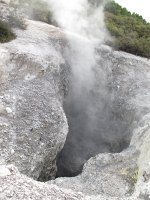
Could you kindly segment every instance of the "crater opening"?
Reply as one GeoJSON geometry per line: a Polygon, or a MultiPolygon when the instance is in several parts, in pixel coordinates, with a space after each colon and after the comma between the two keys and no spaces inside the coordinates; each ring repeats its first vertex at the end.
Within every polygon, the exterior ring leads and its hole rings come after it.
{"type": "Polygon", "coordinates": [[[115,76],[114,73],[119,73],[107,68],[106,64],[101,64],[97,68],[94,73],[95,80],[94,84],[90,90],[85,87],[79,88],[81,89],[79,93],[74,90],[74,83],[69,85],[69,91],[64,101],[64,110],[66,114],[68,120],[69,128],[69,132],[64,147],[58,156],[57,161],[57,177],[72,177],[77,175],[81,173],[84,163],[90,158],[100,153],[110,152],[111,153],[118,153],[127,148],[129,145],[131,137],[131,133],[133,129],[132,124],[134,116],[133,110],[128,108],[127,97],[126,92],[128,91],[123,91],[122,87],[117,86],[119,80],[114,80],[115,76]]]}

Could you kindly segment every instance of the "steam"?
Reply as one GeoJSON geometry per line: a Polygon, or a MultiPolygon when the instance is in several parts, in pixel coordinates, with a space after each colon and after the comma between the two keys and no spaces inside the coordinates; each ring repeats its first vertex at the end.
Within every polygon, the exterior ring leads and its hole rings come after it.
{"type": "MultiPolygon", "coordinates": [[[[52,13],[52,19],[64,32],[69,45],[65,45],[63,55],[66,61],[66,65],[70,67],[71,72],[69,78],[70,78],[68,87],[69,87],[68,93],[64,100],[64,109],[68,120],[69,128],[69,132],[63,149],[60,153],[57,160],[58,172],[57,176],[70,176],[77,175],[81,170],[84,163],[91,157],[101,152],[119,152],[127,145],[126,141],[124,142],[125,135],[129,135],[128,132],[129,123],[118,118],[118,113],[115,109],[117,102],[115,95],[108,91],[108,77],[107,60],[102,58],[101,57],[102,51],[99,50],[99,46],[109,39],[109,35],[105,27],[104,18],[104,0],[32,0],[30,4],[33,4],[29,10],[29,16],[33,13],[34,18],[32,19],[40,20],[40,12],[52,13]]],[[[121,112],[125,112],[125,108],[120,108],[121,112]]],[[[27,8],[30,7],[29,1],[27,8]]]]}
{"type": "Polygon", "coordinates": [[[105,28],[104,21],[103,8],[103,4],[101,4],[96,8],[90,4],[87,0],[73,0],[75,1],[62,0],[58,1],[54,0],[50,0],[47,2],[49,2],[51,9],[53,12],[54,17],[57,21],[59,25],[60,26],[66,30],[67,30],[85,37],[90,39],[93,38],[97,37],[99,40],[103,41],[105,36],[104,31],[104,26],[105,28]]]}
{"type": "MultiPolygon", "coordinates": [[[[124,137],[129,135],[129,127],[130,119],[125,121],[118,117],[121,113],[127,112],[120,102],[116,96],[116,91],[113,91],[113,84],[108,78],[113,80],[107,67],[107,60],[100,57],[102,52],[98,47],[106,41],[111,39],[105,27],[104,18],[104,12],[103,12],[105,0],[31,0],[31,2],[27,1],[27,8],[31,6],[30,10],[27,9],[27,14],[35,17],[32,18],[40,21],[41,12],[52,12],[52,21],[57,22],[58,26],[64,30],[68,44],[64,49],[63,55],[71,70],[69,86],[69,91],[64,101],[64,109],[68,120],[69,128],[69,133],[64,147],[57,159],[58,172],[58,176],[72,176],[78,174],[86,160],[95,155],[101,152],[119,152],[128,145],[128,137],[124,137]],[[111,94],[108,90],[108,85],[111,86],[111,94]],[[37,15],[32,14],[37,12],[37,15]]],[[[23,7],[22,4],[19,6],[23,7]]]]}
{"type": "Polygon", "coordinates": [[[68,95],[64,102],[64,107],[68,120],[70,130],[68,136],[65,146],[58,159],[58,176],[68,175],[72,175],[78,173],[83,163],[89,158],[99,152],[109,151],[107,145],[103,145],[103,141],[109,136],[105,134],[107,125],[106,121],[109,121],[108,109],[104,109],[110,102],[104,99],[109,99],[107,96],[106,82],[105,78],[106,76],[105,71],[101,70],[99,64],[99,56],[97,52],[98,45],[105,43],[105,41],[109,36],[106,30],[104,20],[104,11],[103,13],[104,3],[100,0],[98,4],[97,1],[79,0],[67,1],[69,0],[62,0],[58,1],[54,0],[49,0],[48,2],[51,8],[54,17],[60,27],[63,28],[66,33],[66,37],[68,40],[69,46],[64,53],[64,55],[71,68],[72,74],[70,80],[70,86],[68,95]],[[96,78],[95,69],[99,69],[100,74],[99,87],[96,89],[96,78]],[[66,170],[66,166],[72,170],[70,172],[66,170]],[[68,172],[62,172],[63,170],[68,172]]]}
{"type": "Polygon", "coordinates": [[[65,53],[71,67],[73,76],[71,81],[73,85],[72,90],[76,91],[75,97],[85,90],[85,89],[89,91],[93,86],[94,76],[92,67],[96,65],[96,56],[95,51],[97,44],[103,44],[106,37],[106,30],[104,22],[103,3],[101,3],[96,7],[92,3],[87,0],[72,0],[74,1],[62,0],[58,1],[54,0],[47,0],[53,13],[53,16],[57,22],[59,26],[63,28],[66,32],[66,36],[69,42],[70,47],[65,53]]]}

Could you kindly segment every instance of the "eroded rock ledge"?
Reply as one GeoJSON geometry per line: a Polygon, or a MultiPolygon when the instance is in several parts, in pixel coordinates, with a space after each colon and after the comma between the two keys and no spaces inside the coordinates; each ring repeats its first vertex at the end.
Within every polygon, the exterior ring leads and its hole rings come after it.
{"type": "Polygon", "coordinates": [[[59,29],[39,22],[27,21],[27,30],[22,30],[16,29],[17,39],[5,44],[0,45],[0,115],[0,136],[0,151],[1,155],[0,160],[0,164],[7,164],[11,163],[15,164],[21,172],[35,179],[45,179],[49,180],[55,177],[56,171],[56,157],[58,153],[62,148],[65,142],[68,131],[68,126],[65,114],[63,110],[63,103],[64,89],[62,77],[66,76],[63,67],[65,65],[65,61],[60,53],[63,47],[63,34],[59,29]]]}
{"type": "MultiPolygon", "coordinates": [[[[66,40],[63,32],[58,28],[41,23],[27,20],[27,30],[14,29],[17,35],[17,39],[9,43],[0,45],[0,136],[0,199],[24,200],[31,199],[70,199],[78,200],[82,199],[89,200],[138,200],[150,199],[150,150],[149,146],[150,140],[150,97],[149,93],[150,89],[150,61],[146,59],[121,52],[117,52],[107,47],[101,46],[98,51],[99,57],[99,68],[95,69],[98,81],[102,70],[105,72],[105,81],[112,104],[111,111],[118,121],[122,118],[125,124],[124,129],[119,129],[117,134],[121,133],[129,147],[121,153],[105,153],[99,154],[89,160],[84,166],[82,174],[76,177],[68,178],[59,178],[48,183],[40,183],[30,178],[46,181],[52,179],[56,176],[56,163],[57,155],[64,146],[68,132],[68,123],[64,112],[63,105],[64,96],[67,92],[68,76],[69,72],[68,65],[63,54],[64,49],[66,45],[66,40]],[[7,164],[14,164],[16,167],[11,166],[7,164]],[[118,132],[124,130],[126,132],[118,132]]],[[[111,147],[109,137],[105,137],[108,138],[105,146],[111,147]]],[[[118,147],[121,143],[115,144],[115,134],[112,143],[118,147]]],[[[80,164],[84,164],[85,160],[83,156],[84,161],[80,164]]],[[[102,92],[99,93],[104,97],[102,92]]],[[[102,83],[101,80],[98,85],[102,83]]]]}
{"type": "Polygon", "coordinates": [[[138,199],[133,197],[131,198],[125,198],[127,199],[121,198],[113,198],[106,196],[99,195],[97,196],[91,195],[93,196],[83,195],[82,193],[76,192],[71,191],[73,190],[67,189],[63,189],[53,184],[49,185],[47,183],[43,183],[35,181],[19,173],[19,172],[14,166],[10,165],[11,166],[0,166],[0,177],[0,199],[7,200],[9,199],[14,200],[27,200],[31,199],[42,200],[40,199],[47,200],[54,200],[58,199],[63,200],[108,200],[106,199],[113,200],[136,200],[138,199]]]}

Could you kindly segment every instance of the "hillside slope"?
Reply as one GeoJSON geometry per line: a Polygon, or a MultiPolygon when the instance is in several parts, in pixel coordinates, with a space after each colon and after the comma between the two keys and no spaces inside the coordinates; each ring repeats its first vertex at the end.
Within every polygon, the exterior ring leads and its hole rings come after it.
{"type": "MultiPolygon", "coordinates": [[[[109,1],[105,6],[105,18],[106,26],[109,32],[113,39],[112,41],[106,41],[106,45],[107,44],[115,48],[115,49],[131,53],[143,57],[150,58],[150,23],[147,23],[139,14],[129,12],[127,9],[122,7],[114,1],[109,1]]],[[[32,0],[32,2],[24,1],[25,0],[20,0],[17,4],[11,1],[11,5],[14,9],[14,12],[17,8],[22,13],[27,16],[28,14],[28,18],[35,20],[40,21],[57,26],[58,25],[54,19],[51,10],[46,2],[44,2],[37,0],[32,0]]],[[[21,27],[24,26],[22,20],[12,16],[10,16],[10,22],[8,26],[0,23],[0,42],[7,42],[15,38],[15,37],[11,31],[8,27],[9,25],[10,27],[14,24],[21,27]],[[4,30],[4,28],[7,29],[8,30],[4,30]]]]}
{"type": "Polygon", "coordinates": [[[121,50],[137,55],[145,57],[150,58],[150,23],[148,23],[139,15],[138,14],[129,12],[126,8],[123,8],[118,4],[113,1],[110,2],[105,5],[105,18],[107,29],[108,29],[110,33],[115,39],[110,45],[113,46],[119,50],[121,50]]]}

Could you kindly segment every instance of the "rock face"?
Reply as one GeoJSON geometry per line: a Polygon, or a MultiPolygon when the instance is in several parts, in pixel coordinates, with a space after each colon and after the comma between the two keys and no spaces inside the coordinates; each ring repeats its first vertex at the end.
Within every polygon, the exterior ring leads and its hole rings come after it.
{"type": "Polygon", "coordinates": [[[64,189],[60,188],[53,184],[49,185],[48,184],[35,181],[29,178],[24,175],[20,174],[16,168],[12,166],[1,166],[0,169],[3,173],[0,173],[0,199],[7,200],[9,199],[14,200],[27,200],[31,199],[42,200],[40,199],[47,200],[54,200],[58,199],[63,200],[110,200],[136,200],[138,199],[134,197],[130,198],[116,198],[105,196],[100,195],[96,196],[90,196],[81,194],[83,193],[74,192],[68,189],[64,189]]]}
{"type": "MultiPolygon", "coordinates": [[[[114,121],[118,123],[120,120],[120,126],[118,126],[120,133],[116,132],[113,143],[113,137],[111,137],[113,149],[115,146],[115,140],[118,145],[121,145],[119,138],[129,141],[131,137],[131,142],[127,149],[121,153],[115,154],[100,154],[95,157],[90,159],[84,166],[82,173],[79,176],[70,178],[59,178],[52,182],[63,188],[69,188],[75,191],[90,195],[105,195],[123,198],[128,199],[128,196],[136,197],[136,199],[150,199],[150,164],[149,166],[150,158],[149,138],[150,140],[149,127],[150,97],[149,95],[150,85],[150,60],[145,59],[121,52],[116,52],[102,47],[99,49],[100,59],[99,61],[101,69],[106,72],[107,78],[107,88],[110,93],[109,97],[111,110],[114,115],[114,121]]],[[[70,162],[70,166],[64,165],[67,167],[72,169],[74,163],[70,162]]],[[[106,132],[107,137],[107,141],[109,144],[109,132],[106,132]]],[[[99,74],[99,69],[97,69],[97,74],[99,74]]],[[[71,144],[69,147],[71,152],[71,144]]],[[[108,127],[110,122],[108,120],[108,127]]],[[[109,128],[113,128],[113,126],[109,128]]]]}
{"type": "Polygon", "coordinates": [[[121,198],[130,196],[133,192],[134,190],[135,178],[138,168],[137,162],[138,154],[136,151],[131,148],[129,150],[119,154],[105,154],[107,153],[97,155],[97,156],[92,158],[84,165],[83,172],[79,176],[72,178],[59,178],[51,182],[57,184],[57,186],[65,188],[69,188],[75,191],[81,192],[87,195],[99,195],[101,194],[106,195],[112,197],[119,197],[121,198]]]}
{"type": "MultiPolygon", "coordinates": [[[[150,85],[150,61],[146,59],[138,57],[122,52],[112,51],[109,47],[102,46],[97,49],[97,64],[94,69],[94,78],[95,82],[91,92],[86,96],[83,91],[78,98],[71,94],[70,96],[66,98],[64,106],[69,124],[69,132],[67,140],[58,160],[58,176],[73,176],[79,174],[82,169],[82,165],[92,156],[105,152],[111,153],[120,152],[129,146],[131,138],[135,129],[139,126],[140,121],[150,112],[150,99],[149,95],[150,85]]],[[[143,123],[148,123],[144,121],[143,123]]]]}
{"type": "Polygon", "coordinates": [[[18,200],[25,200],[34,199],[41,200],[39,199],[48,200],[50,199],[53,200],[59,199],[64,200],[68,199],[69,200],[84,200],[83,195],[79,193],[75,193],[69,190],[63,190],[54,185],[49,186],[49,185],[42,183],[34,181],[19,173],[17,169],[12,166],[0,166],[0,171],[3,171],[3,174],[0,174],[0,199],[7,200],[7,199],[18,200]]]}
{"type": "Polygon", "coordinates": [[[56,172],[56,157],[58,153],[62,148],[65,142],[68,130],[67,121],[62,106],[62,101],[64,93],[63,80],[62,80],[65,62],[60,53],[61,49],[60,42],[62,42],[62,34],[58,29],[42,23],[28,21],[27,24],[28,27],[26,31],[16,30],[17,39],[9,43],[0,45],[0,128],[0,155],[0,164],[6,164],[11,163],[15,164],[21,172],[35,179],[44,180],[48,180],[54,177],[56,172]]]}
{"type": "MultiPolygon", "coordinates": [[[[69,178],[59,178],[54,181],[46,183],[37,182],[36,180],[42,181],[46,181],[54,178],[56,174],[56,161],[58,155],[65,143],[68,132],[68,125],[63,106],[64,97],[68,92],[68,75],[70,75],[70,69],[64,57],[63,57],[66,45],[66,40],[63,32],[58,28],[42,23],[26,20],[27,30],[14,29],[17,37],[14,41],[0,45],[0,137],[0,199],[5,200],[9,199],[16,200],[40,199],[95,200],[146,200],[150,199],[150,150],[149,146],[150,140],[150,97],[149,93],[150,87],[150,61],[146,59],[121,52],[114,51],[108,47],[102,46],[97,48],[98,64],[94,69],[96,82],[95,83],[95,90],[91,92],[91,97],[82,103],[91,102],[91,106],[96,104],[94,114],[97,118],[93,120],[96,128],[94,132],[106,134],[88,136],[83,134],[80,138],[82,132],[76,132],[81,143],[73,143],[72,136],[70,130],[67,140],[68,147],[63,149],[67,156],[65,161],[62,155],[62,162],[68,170],[77,169],[84,164],[89,157],[96,155],[87,161],[81,174],[75,177],[69,178]],[[93,96],[98,96],[100,105],[94,100],[93,96]],[[84,153],[78,147],[84,145],[84,153]],[[92,146],[86,144],[92,139],[92,146]],[[73,147],[77,147],[77,152],[76,154],[73,147]],[[70,162],[69,158],[73,158],[73,162],[70,162]],[[79,158],[80,151],[82,153],[79,158]]],[[[68,107],[67,100],[64,105],[66,111],[74,104],[74,100],[68,107]]],[[[69,126],[72,119],[69,112],[66,112],[68,117],[69,126]]],[[[79,111],[85,111],[87,107],[79,111]]],[[[77,136],[74,133],[73,138],[77,136]]]]}
{"type": "Polygon", "coordinates": [[[49,182],[49,184],[37,182],[19,173],[17,169],[11,166],[5,166],[3,164],[14,163],[21,172],[36,179],[45,180],[53,178],[56,171],[55,166],[56,157],[63,146],[65,141],[68,129],[67,123],[62,106],[64,92],[65,88],[63,85],[67,78],[66,65],[64,60],[60,54],[62,45],[62,33],[56,28],[37,22],[28,21],[28,29],[24,31],[17,30],[18,37],[16,41],[1,45],[1,70],[1,137],[0,145],[1,149],[1,160],[0,175],[0,198],[5,200],[9,198],[13,200],[28,199],[72,199],[79,200],[83,199],[88,200],[140,200],[149,199],[150,193],[150,175],[149,157],[150,153],[149,148],[149,98],[148,94],[149,88],[149,61],[124,53],[107,50],[102,46],[99,50],[101,67],[105,68],[109,79],[108,83],[108,88],[111,93],[114,107],[119,119],[124,119],[126,124],[131,125],[128,129],[132,130],[130,147],[126,150],[120,153],[108,153],[100,154],[90,159],[84,166],[82,174],[73,178],[59,178],[54,181],[49,182]],[[35,33],[34,38],[32,38],[30,30],[35,33]],[[45,55],[42,51],[46,48],[45,55]],[[23,43],[28,41],[27,45],[23,43]],[[103,66],[104,60],[106,61],[103,66]]]}

